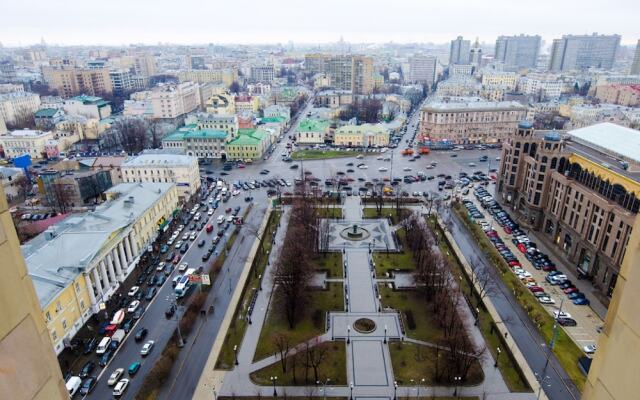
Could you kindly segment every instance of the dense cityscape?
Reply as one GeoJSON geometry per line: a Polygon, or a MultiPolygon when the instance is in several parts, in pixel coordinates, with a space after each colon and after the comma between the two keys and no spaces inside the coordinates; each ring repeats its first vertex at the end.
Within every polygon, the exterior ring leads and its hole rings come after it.
{"type": "Polygon", "coordinates": [[[5,276],[1,283],[0,386],[5,399],[155,399],[366,398],[618,400],[638,399],[637,361],[640,356],[640,276],[633,268],[640,256],[640,39],[609,33],[547,35],[543,33],[504,32],[493,37],[454,35],[446,42],[353,42],[337,33],[324,41],[259,44],[230,44],[203,37],[202,42],[106,45],[48,43],[45,31],[37,44],[0,43],[0,263],[5,276]]]}

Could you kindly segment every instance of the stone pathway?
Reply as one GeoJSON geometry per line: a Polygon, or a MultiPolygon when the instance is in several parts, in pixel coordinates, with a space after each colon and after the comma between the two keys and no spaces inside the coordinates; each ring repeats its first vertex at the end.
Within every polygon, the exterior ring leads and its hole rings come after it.
{"type": "MultiPolygon", "coordinates": [[[[345,262],[345,279],[327,279],[319,273],[314,279],[314,285],[323,285],[328,281],[344,281],[346,294],[348,298],[346,311],[329,313],[329,332],[308,341],[312,345],[327,341],[344,341],[347,352],[347,382],[354,384],[352,389],[348,386],[306,387],[275,387],[278,396],[308,396],[349,397],[372,399],[394,399],[398,396],[418,396],[418,387],[395,387],[388,340],[404,340],[433,347],[437,345],[403,337],[397,312],[380,311],[377,287],[378,282],[373,271],[369,246],[358,244],[350,246],[341,245],[340,239],[336,239],[333,250],[342,251],[345,262]],[[359,333],[352,326],[358,318],[370,318],[377,325],[371,333],[359,333]]],[[[225,375],[223,385],[216,394],[230,396],[273,396],[273,386],[258,386],[252,383],[248,376],[253,372],[279,361],[279,356],[275,355],[253,362],[261,328],[268,314],[273,285],[270,274],[271,268],[278,256],[287,229],[281,229],[277,232],[275,243],[257,300],[251,324],[248,328],[238,354],[239,365],[225,375]]],[[[535,398],[533,393],[509,393],[500,372],[493,367],[493,359],[487,350],[480,360],[486,378],[481,385],[461,388],[457,394],[498,400],[507,399],[522,400],[535,398]]],[[[348,196],[342,210],[348,227],[354,223],[362,223],[362,207],[359,196],[348,196]]],[[[479,330],[473,326],[474,318],[465,302],[461,301],[459,309],[462,320],[469,329],[473,340],[480,348],[485,344],[479,330]]],[[[453,387],[420,387],[419,396],[453,396],[453,387]]],[[[407,286],[412,285],[411,278],[406,275],[380,279],[381,282],[393,282],[407,286]]],[[[391,240],[392,226],[381,230],[380,242],[373,247],[379,249],[384,240],[391,240]]],[[[282,219],[282,225],[286,226],[290,213],[287,208],[282,219]]],[[[300,344],[289,353],[304,351],[304,344],[300,344]]],[[[381,246],[386,248],[388,242],[381,246]]]]}

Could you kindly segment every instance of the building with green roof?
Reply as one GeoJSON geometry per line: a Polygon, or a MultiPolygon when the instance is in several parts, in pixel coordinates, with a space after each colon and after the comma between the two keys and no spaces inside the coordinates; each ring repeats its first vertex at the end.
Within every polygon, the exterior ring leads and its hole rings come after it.
{"type": "Polygon", "coordinates": [[[101,98],[101,97],[85,95],[84,94],[64,100],[63,108],[66,113],[74,115],[81,115],[90,118],[94,118],[101,119],[109,117],[111,114],[112,110],[109,102],[101,98]]]}
{"type": "Polygon", "coordinates": [[[228,137],[228,133],[224,131],[211,129],[198,129],[193,126],[189,125],[178,130],[166,136],[162,140],[162,147],[168,149],[174,149],[180,153],[205,159],[226,158],[226,142],[228,137]]]}
{"type": "Polygon", "coordinates": [[[38,129],[46,130],[50,130],[58,123],[64,120],[65,115],[63,110],[55,108],[44,108],[37,111],[34,115],[35,124],[38,129]]]}
{"type": "Polygon", "coordinates": [[[330,131],[330,122],[326,120],[314,119],[303,119],[298,126],[296,134],[296,141],[300,144],[323,144],[327,138],[330,131]]]}
{"type": "Polygon", "coordinates": [[[264,153],[269,147],[271,143],[271,137],[270,133],[262,129],[240,129],[238,136],[227,143],[227,158],[234,160],[258,160],[262,157],[264,153]]]}

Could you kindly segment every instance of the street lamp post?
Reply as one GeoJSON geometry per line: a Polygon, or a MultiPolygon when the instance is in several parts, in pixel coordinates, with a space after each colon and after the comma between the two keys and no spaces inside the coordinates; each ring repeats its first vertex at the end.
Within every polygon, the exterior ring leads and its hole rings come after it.
{"type": "Polygon", "coordinates": [[[387,341],[387,326],[385,323],[384,328],[384,341],[383,341],[386,345],[387,341]]]}
{"type": "Polygon", "coordinates": [[[476,313],[475,324],[473,325],[477,326],[479,325],[480,311],[478,307],[476,307],[476,313]]]}
{"type": "Polygon", "coordinates": [[[420,396],[420,389],[421,385],[425,385],[426,379],[424,378],[422,378],[418,384],[418,388],[417,395],[418,400],[419,400],[420,396]]]}
{"type": "Polygon", "coordinates": [[[398,386],[397,381],[394,381],[394,400],[397,400],[397,388],[398,386]]]}
{"type": "Polygon", "coordinates": [[[354,386],[353,382],[350,382],[350,400],[353,400],[353,392],[354,386]]]}
{"type": "Polygon", "coordinates": [[[271,376],[270,379],[273,385],[273,397],[277,397],[276,384],[276,382],[278,378],[277,376],[271,376]]]}
{"type": "Polygon", "coordinates": [[[454,396],[457,398],[459,398],[458,393],[458,386],[461,380],[461,378],[460,376],[456,376],[455,378],[454,376],[455,387],[454,392],[454,396]]]}
{"type": "Polygon", "coordinates": [[[235,365],[239,365],[238,357],[237,352],[237,345],[234,345],[233,349],[234,351],[235,361],[235,365]]]}
{"type": "Polygon", "coordinates": [[[350,332],[351,328],[349,324],[347,327],[347,344],[350,344],[350,332]]]}
{"type": "Polygon", "coordinates": [[[497,368],[498,366],[498,362],[501,351],[500,347],[497,347],[496,350],[497,351],[496,356],[495,362],[494,364],[494,368],[497,368]]]}
{"type": "MultiPolygon", "coordinates": [[[[323,386],[323,400],[326,400],[326,387],[327,383],[332,379],[328,378],[324,381],[323,386]]],[[[319,382],[320,381],[315,382],[318,384],[319,382]]]]}

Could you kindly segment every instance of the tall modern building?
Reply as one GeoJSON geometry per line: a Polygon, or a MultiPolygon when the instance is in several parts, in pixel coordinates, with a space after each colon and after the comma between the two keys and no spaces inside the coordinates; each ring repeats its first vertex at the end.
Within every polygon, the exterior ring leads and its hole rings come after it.
{"type": "Polygon", "coordinates": [[[437,57],[421,54],[417,54],[409,58],[409,82],[416,83],[426,84],[430,86],[434,83],[436,74],[437,61],[437,57]]]}
{"type": "Polygon", "coordinates": [[[481,65],[482,61],[482,49],[480,46],[479,40],[477,38],[473,46],[470,50],[469,55],[469,63],[472,65],[476,66],[476,67],[481,65]]]}
{"type": "Polygon", "coordinates": [[[526,68],[535,67],[541,44],[541,37],[537,35],[531,36],[522,34],[518,36],[499,36],[496,41],[495,48],[495,60],[503,62],[505,66],[509,67],[526,68]]]}
{"type": "Polygon", "coordinates": [[[449,65],[460,64],[469,64],[470,49],[471,45],[469,40],[464,40],[462,36],[458,36],[456,39],[451,41],[450,50],[449,65]]]}
{"type": "Polygon", "coordinates": [[[640,275],[636,263],[640,256],[640,219],[636,219],[627,248],[627,252],[622,264],[611,302],[609,306],[603,330],[597,344],[597,350],[589,371],[582,398],[584,400],[619,400],[636,398],[640,390],[640,382],[637,378],[637,352],[640,347],[640,321],[638,317],[638,304],[640,304],[640,275]]]}
{"type": "Polygon", "coordinates": [[[54,354],[48,330],[45,324],[37,295],[28,273],[11,217],[8,210],[4,189],[0,186],[0,258],[2,262],[3,278],[0,282],[0,304],[2,304],[2,317],[0,321],[0,357],[2,368],[0,375],[0,387],[3,397],[9,399],[60,400],[69,398],[58,362],[54,354]]]}
{"type": "Polygon", "coordinates": [[[638,40],[633,61],[630,72],[631,75],[640,75],[640,40],[638,40]]]}
{"type": "Polygon", "coordinates": [[[559,39],[554,39],[551,51],[551,57],[549,69],[555,72],[577,70],[582,70],[590,68],[611,69],[620,43],[621,35],[599,35],[595,34],[589,35],[566,35],[559,39]]]}
{"type": "Polygon", "coordinates": [[[314,54],[305,54],[305,69],[313,74],[324,73],[330,76],[331,80],[331,86],[337,89],[346,90],[350,90],[355,94],[370,94],[373,90],[373,59],[368,56],[344,55],[314,54]]]}

